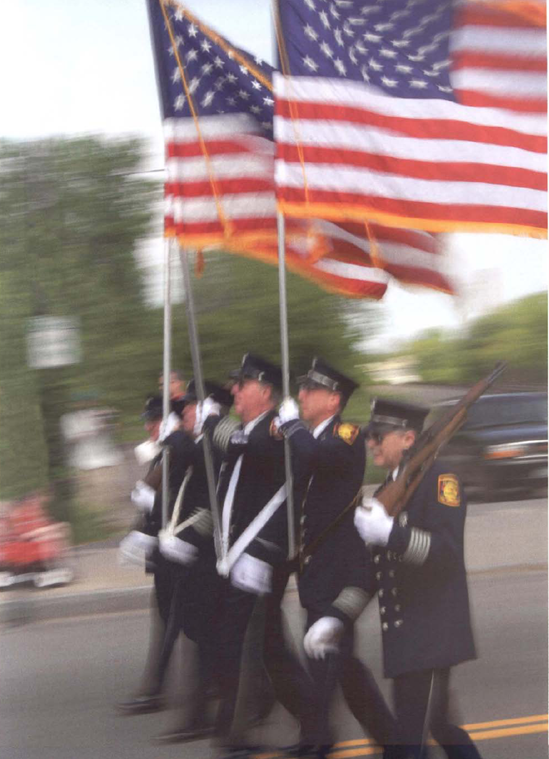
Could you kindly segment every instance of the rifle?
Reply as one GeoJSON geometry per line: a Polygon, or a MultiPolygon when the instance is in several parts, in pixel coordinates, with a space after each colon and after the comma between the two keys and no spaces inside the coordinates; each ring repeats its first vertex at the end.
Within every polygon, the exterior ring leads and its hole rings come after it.
{"type": "MultiPolygon", "coordinates": [[[[480,380],[453,406],[420,435],[400,468],[396,480],[385,484],[377,494],[376,499],[382,503],[389,516],[397,516],[404,508],[438,454],[440,449],[464,423],[469,408],[495,381],[506,367],[505,363],[499,362],[489,376],[480,380]]],[[[299,565],[302,569],[307,560],[339,525],[348,512],[360,505],[361,490],[355,497],[315,540],[308,544],[299,555],[299,565]]],[[[295,569],[296,563],[290,565],[295,569]]]]}
{"type": "Polygon", "coordinates": [[[389,516],[395,517],[402,511],[417,488],[426,472],[436,458],[442,446],[450,439],[466,420],[469,407],[489,388],[506,368],[506,363],[500,362],[495,367],[489,376],[480,380],[452,407],[421,434],[403,462],[396,479],[383,486],[375,498],[382,503],[389,516]]]}

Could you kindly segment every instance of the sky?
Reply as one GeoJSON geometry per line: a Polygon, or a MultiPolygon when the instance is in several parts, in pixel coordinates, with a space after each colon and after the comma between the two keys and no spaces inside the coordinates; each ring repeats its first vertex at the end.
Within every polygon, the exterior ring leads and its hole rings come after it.
{"type": "MultiPolygon", "coordinates": [[[[98,134],[107,135],[131,134],[145,137],[149,144],[148,169],[163,169],[162,132],[145,0],[20,0],[6,5],[0,30],[0,100],[2,107],[0,138],[31,139],[54,135],[98,134]]],[[[385,327],[369,346],[371,350],[392,351],[398,344],[431,327],[459,330],[467,321],[502,303],[547,289],[547,241],[499,235],[456,234],[447,236],[447,272],[456,284],[458,297],[416,289],[411,291],[392,283],[379,307],[385,327]]],[[[270,17],[270,0],[188,0],[187,7],[235,44],[273,63],[273,50],[270,17]]],[[[160,222],[158,236],[141,249],[139,258],[155,272],[150,281],[152,294],[160,292],[163,250],[160,222]]]]}

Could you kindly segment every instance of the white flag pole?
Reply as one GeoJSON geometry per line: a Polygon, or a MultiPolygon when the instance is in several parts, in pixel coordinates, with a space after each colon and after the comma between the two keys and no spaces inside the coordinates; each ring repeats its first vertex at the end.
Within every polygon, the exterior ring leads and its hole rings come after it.
{"type": "MultiPolygon", "coordinates": [[[[198,333],[195,316],[194,298],[188,260],[189,252],[179,247],[185,293],[185,300],[195,386],[199,401],[204,402],[205,396],[198,333]]],[[[214,530],[214,542],[217,559],[221,561],[224,557],[221,537],[221,523],[219,507],[217,500],[215,477],[212,453],[209,439],[206,433],[203,440],[205,463],[209,498],[214,530]]]]}
{"type": "MultiPolygon", "coordinates": [[[[278,256],[279,291],[280,321],[282,369],[283,395],[286,399],[290,394],[289,346],[288,331],[286,285],[285,248],[285,219],[283,213],[277,210],[278,256]]],[[[295,535],[293,489],[293,479],[291,463],[291,455],[289,441],[285,438],[284,442],[285,468],[287,491],[288,553],[288,559],[293,559],[295,552],[295,535]]]]}
{"type": "MultiPolygon", "coordinates": [[[[164,318],[163,341],[163,389],[162,393],[163,409],[163,426],[166,427],[168,417],[171,411],[170,402],[171,346],[172,329],[171,298],[171,241],[165,238],[164,261],[164,318]]],[[[165,528],[168,522],[169,484],[169,446],[164,446],[162,453],[162,528],[165,528]]]]}

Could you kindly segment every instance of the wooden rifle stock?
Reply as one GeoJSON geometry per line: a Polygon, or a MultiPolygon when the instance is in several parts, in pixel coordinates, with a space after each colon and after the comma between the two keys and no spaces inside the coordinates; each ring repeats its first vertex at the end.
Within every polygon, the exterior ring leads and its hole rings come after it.
{"type": "Polygon", "coordinates": [[[499,362],[489,376],[479,381],[452,407],[426,430],[420,436],[411,450],[408,457],[401,467],[395,480],[386,484],[375,497],[381,502],[390,516],[397,516],[404,508],[421,481],[424,475],[435,459],[442,445],[448,441],[463,424],[466,420],[469,407],[487,390],[505,369],[506,364],[499,362]]]}

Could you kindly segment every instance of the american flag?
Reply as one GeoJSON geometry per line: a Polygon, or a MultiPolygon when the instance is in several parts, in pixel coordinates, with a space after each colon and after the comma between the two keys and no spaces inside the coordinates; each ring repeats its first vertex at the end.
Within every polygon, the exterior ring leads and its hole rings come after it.
{"type": "Polygon", "coordinates": [[[276,208],[273,190],[273,151],[272,134],[273,120],[272,67],[236,48],[200,22],[184,8],[167,0],[148,0],[166,145],[165,228],[166,235],[178,237],[186,247],[203,249],[205,245],[228,243],[231,239],[252,240],[276,235],[276,208]]]}
{"type": "MultiPolygon", "coordinates": [[[[278,264],[274,170],[275,147],[272,140],[274,103],[271,66],[234,46],[200,21],[186,9],[170,0],[149,0],[150,15],[166,141],[165,235],[177,237],[182,246],[192,249],[221,249],[255,258],[274,265],[278,264]]],[[[400,231],[402,239],[394,241],[395,231],[372,226],[370,238],[375,239],[373,256],[370,250],[371,243],[363,223],[345,227],[315,220],[287,219],[286,259],[288,268],[326,289],[349,297],[378,299],[382,297],[392,276],[402,281],[451,292],[451,285],[440,272],[440,250],[434,237],[421,233],[400,231]]]]}
{"type": "Polygon", "coordinates": [[[321,217],[338,221],[369,218],[383,224],[435,231],[490,231],[546,237],[546,38],[543,23],[544,3],[456,2],[440,0],[279,0],[283,74],[275,74],[277,163],[276,178],[280,207],[287,213],[305,217],[321,217]],[[518,5],[529,13],[519,13],[518,5]]]}

